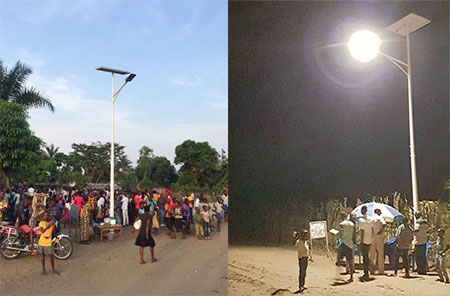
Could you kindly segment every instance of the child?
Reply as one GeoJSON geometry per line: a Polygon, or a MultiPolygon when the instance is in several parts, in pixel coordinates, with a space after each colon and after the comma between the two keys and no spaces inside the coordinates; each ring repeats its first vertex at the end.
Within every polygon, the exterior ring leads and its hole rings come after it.
{"type": "Polygon", "coordinates": [[[304,287],[305,283],[306,271],[308,263],[308,259],[312,261],[311,251],[311,247],[310,243],[308,239],[308,230],[301,230],[300,237],[296,240],[295,245],[297,248],[298,253],[299,271],[299,290],[293,294],[298,294],[303,292],[306,288],[304,287]]]}
{"type": "Polygon", "coordinates": [[[190,205],[188,200],[187,197],[184,201],[183,208],[182,206],[183,216],[183,220],[185,223],[185,233],[190,234],[191,213],[190,205]]]}
{"type": "Polygon", "coordinates": [[[209,225],[210,217],[208,213],[208,207],[205,205],[203,205],[202,217],[203,221],[203,225],[205,240],[209,240],[211,239],[209,235],[209,225]]]}
{"type": "Polygon", "coordinates": [[[217,232],[220,232],[221,226],[220,228],[222,219],[222,214],[224,210],[223,201],[219,198],[217,202],[215,203],[214,208],[215,214],[217,218],[217,232]]]}
{"type": "Polygon", "coordinates": [[[157,215],[157,210],[155,209],[153,210],[151,210],[152,218],[152,227],[155,233],[156,236],[158,233],[159,225],[159,221],[157,215]]]}
{"type": "Polygon", "coordinates": [[[436,243],[436,253],[435,262],[436,270],[438,273],[439,277],[438,281],[444,282],[444,278],[445,276],[445,281],[446,283],[450,283],[448,274],[447,273],[445,265],[445,252],[450,249],[450,245],[447,245],[445,249],[444,250],[445,244],[444,237],[445,233],[445,229],[441,228],[439,229],[438,230],[438,235],[436,243]]]}
{"type": "Polygon", "coordinates": [[[43,215],[44,220],[39,223],[39,226],[41,230],[41,234],[38,243],[38,254],[42,254],[41,260],[43,269],[42,274],[44,275],[47,273],[45,267],[45,255],[49,255],[52,268],[52,273],[60,274],[55,270],[53,253],[52,240],[52,233],[55,229],[55,222],[54,220],[50,222],[49,219],[50,215],[47,210],[43,215]]]}
{"type": "Polygon", "coordinates": [[[203,229],[202,224],[203,219],[201,214],[200,211],[199,207],[195,207],[195,212],[193,216],[193,218],[195,225],[196,234],[199,240],[201,240],[203,236],[204,238],[204,233],[203,229]]]}
{"type": "Polygon", "coordinates": [[[62,212],[63,219],[63,227],[66,228],[67,228],[67,224],[69,223],[70,217],[70,203],[66,203],[64,208],[63,209],[63,214],[62,212]]]}

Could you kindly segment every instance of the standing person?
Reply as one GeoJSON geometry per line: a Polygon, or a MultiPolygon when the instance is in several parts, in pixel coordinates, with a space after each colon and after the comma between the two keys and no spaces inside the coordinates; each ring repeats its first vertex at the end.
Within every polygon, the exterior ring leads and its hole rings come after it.
{"type": "Polygon", "coordinates": [[[222,217],[224,210],[223,202],[222,199],[219,198],[217,202],[214,205],[214,211],[217,218],[217,232],[220,232],[221,230],[221,225],[222,217]]]}
{"type": "Polygon", "coordinates": [[[0,221],[3,221],[7,219],[8,214],[9,204],[5,197],[4,193],[0,191],[0,221]]]}
{"type": "Polygon", "coordinates": [[[362,217],[359,221],[361,246],[360,245],[363,258],[364,274],[363,276],[359,278],[361,282],[369,281],[369,251],[373,238],[373,232],[374,232],[372,223],[367,216],[367,208],[364,204],[361,209],[362,217]]]}
{"type": "Polygon", "coordinates": [[[135,192],[132,192],[128,195],[130,196],[129,201],[129,220],[134,222],[136,214],[135,213],[135,202],[133,197],[134,193],[135,192]]]}
{"type": "Polygon", "coordinates": [[[370,261],[371,273],[375,273],[375,255],[377,256],[377,260],[378,272],[379,275],[384,275],[384,264],[385,260],[384,251],[384,231],[386,223],[383,217],[381,217],[381,209],[374,209],[375,214],[372,218],[374,233],[373,241],[370,247],[369,260],[370,261]]]}
{"type": "MultiPolygon", "coordinates": [[[[194,194],[192,191],[192,194],[187,196],[189,209],[190,213],[189,218],[189,222],[192,223],[193,221],[193,217],[194,211],[193,207],[194,201],[194,194]]],[[[189,232],[190,234],[190,231],[189,232]]]]}
{"type": "Polygon", "coordinates": [[[165,226],[164,222],[165,212],[165,198],[163,194],[160,194],[158,198],[157,203],[159,210],[160,226],[165,226]]]}
{"type": "Polygon", "coordinates": [[[414,229],[415,237],[415,250],[414,252],[416,257],[417,267],[418,274],[422,275],[426,275],[427,264],[426,259],[426,245],[428,241],[428,225],[427,221],[423,219],[420,211],[416,211],[415,216],[416,220],[414,229]]]}
{"type": "Polygon", "coordinates": [[[82,206],[83,202],[84,204],[84,200],[82,196],[78,193],[74,198],[73,200],[74,200],[76,206],[78,206],[81,210],[82,206]]]}
{"type": "Polygon", "coordinates": [[[205,240],[210,240],[211,238],[209,234],[209,226],[210,218],[208,212],[208,207],[205,205],[203,205],[203,210],[201,214],[202,215],[203,225],[204,234],[205,240]]]}
{"type": "Polygon", "coordinates": [[[183,215],[183,221],[185,221],[185,233],[190,234],[191,234],[190,228],[191,222],[192,217],[191,212],[190,204],[188,199],[185,199],[184,202],[182,209],[183,215]]]}
{"type": "Polygon", "coordinates": [[[174,211],[174,216],[175,220],[174,223],[174,227],[173,236],[170,238],[176,239],[176,232],[181,230],[182,232],[182,239],[184,239],[186,238],[185,233],[185,231],[182,226],[182,222],[183,218],[182,209],[180,201],[177,200],[175,203],[176,205],[174,211]]]}
{"type": "Polygon", "coordinates": [[[172,222],[173,210],[170,205],[170,200],[168,199],[166,200],[165,209],[165,217],[164,219],[166,227],[166,234],[170,237],[172,236],[172,232],[173,224],[172,222]]]}
{"type": "Polygon", "coordinates": [[[54,230],[55,221],[49,221],[50,214],[47,210],[43,215],[43,220],[38,224],[41,230],[41,234],[38,243],[38,254],[42,254],[41,261],[43,270],[42,273],[44,275],[47,273],[45,267],[45,255],[49,255],[53,273],[60,274],[56,270],[54,265],[54,261],[52,243],[52,234],[54,230]]]}
{"type": "MultiPolygon", "coordinates": [[[[143,252],[145,247],[150,246],[150,250],[151,254],[152,262],[156,262],[158,260],[154,256],[154,252],[155,242],[151,234],[150,222],[151,216],[149,212],[150,208],[147,204],[144,208],[144,214],[139,215],[135,222],[141,219],[141,226],[137,237],[135,243],[135,245],[140,247],[140,257],[141,261],[140,264],[146,263],[144,260],[144,256],[143,252]]],[[[134,223],[133,225],[132,234],[135,230],[134,228],[134,223]]]]}
{"type": "Polygon", "coordinates": [[[408,253],[413,237],[413,232],[409,225],[408,217],[404,217],[401,225],[397,228],[396,233],[396,247],[394,267],[394,275],[397,276],[399,258],[402,257],[403,263],[405,270],[405,275],[408,279],[410,277],[409,272],[409,268],[408,253]]]}
{"type": "Polygon", "coordinates": [[[199,207],[195,207],[195,212],[193,216],[193,218],[195,225],[196,236],[197,236],[200,241],[204,236],[203,225],[203,220],[202,215],[200,211],[199,207]]]}
{"type": "Polygon", "coordinates": [[[12,210],[13,208],[11,204],[11,203],[14,204],[14,199],[12,203],[11,200],[11,196],[10,189],[6,189],[4,194],[4,198],[8,204],[9,213],[8,214],[8,220],[16,221],[15,220],[15,214],[13,210],[12,210]],[[12,216],[11,214],[12,212],[12,216]]]}
{"type": "Polygon", "coordinates": [[[139,212],[141,200],[141,197],[137,192],[134,198],[135,208],[135,218],[139,217],[140,213],[139,212]]]}
{"type": "Polygon", "coordinates": [[[303,287],[305,284],[306,272],[308,264],[308,260],[312,261],[311,249],[311,245],[308,239],[308,231],[304,229],[300,232],[300,237],[295,241],[295,245],[297,248],[298,257],[299,271],[299,290],[293,293],[296,294],[301,293],[308,288],[303,287]]]}
{"type": "Polygon", "coordinates": [[[128,202],[129,202],[128,198],[126,194],[124,194],[123,193],[121,202],[122,202],[121,206],[123,218],[123,226],[127,226],[129,224],[128,207],[128,202]]]}
{"type": "Polygon", "coordinates": [[[98,209],[97,216],[97,222],[99,223],[103,220],[104,216],[105,208],[106,199],[104,195],[104,192],[101,192],[101,195],[97,202],[98,209]]]}
{"type": "Polygon", "coordinates": [[[227,223],[228,221],[228,199],[229,199],[228,194],[225,189],[223,192],[222,201],[223,199],[224,211],[224,222],[227,223]]]}
{"type": "Polygon", "coordinates": [[[89,244],[89,231],[90,213],[92,209],[92,203],[87,201],[89,200],[85,196],[84,200],[84,204],[81,210],[80,221],[80,223],[79,242],[83,244],[89,244]]]}
{"type": "Polygon", "coordinates": [[[439,277],[439,281],[444,282],[444,278],[445,276],[445,281],[446,283],[450,283],[449,277],[445,266],[445,252],[450,249],[450,245],[445,246],[445,242],[444,237],[445,233],[445,229],[441,228],[439,229],[438,230],[438,234],[436,242],[436,251],[435,262],[436,270],[438,273],[439,277]]]}
{"type": "Polygon", "coordinates": [[[339,238],[341,239],[341,243],[338,258],[338,262],[343,257],[347,258],[346,259],[347,270],[350,275],[348,282],[353,282],[354,264],[354,251],[353,247],[356,242],[356,233],[355,224],[356,214],[350,214],[349,219],[340,223],[339,226],[340,229],[339,234],[339,238]]]}

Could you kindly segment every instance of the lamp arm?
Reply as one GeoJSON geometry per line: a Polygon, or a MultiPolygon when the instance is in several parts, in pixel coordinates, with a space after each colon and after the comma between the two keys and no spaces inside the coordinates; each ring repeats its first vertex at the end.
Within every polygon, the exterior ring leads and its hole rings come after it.
{"type": "Polygon", "coordinates": [[[384,53],[380,52],[379,53],[379,54],[387,59],[400,69],[408,78],[409,76],[409,75],[405,69],[400,65],[402,65],[406,67],[407,70],[408,68],[408,64],[402,61],[384,53]]]}
{"type": "Polygon", "coordinates": [[[124,82],[124,83],[117,91],[114,95],[114,103],[116,99],[116,98],[120,92],[127,83],[127,81],[124,82]]]}

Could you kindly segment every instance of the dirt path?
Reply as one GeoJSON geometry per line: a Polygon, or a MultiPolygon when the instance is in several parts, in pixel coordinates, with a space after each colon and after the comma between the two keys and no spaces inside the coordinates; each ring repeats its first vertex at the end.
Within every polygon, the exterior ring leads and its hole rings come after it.
{"type": "MultiPolygon", "coordinates": [[[[41,295],[45,294],[72,295],[221,295],[227,295],[227,250],[228,238],[227,225],[224,225],[221,233],[213,233],[211,241],[200,241],[192,235],[183,241],[180,234],[176,240],[170,239],[164,234],[153,236],[156,242],[155,255],[159,262],[150,263],[150,253],[149,248],[145,249],[144,257],[147,263],[143,265],[139,264],[139,249],[133,244],[137,234],[132,235],[130,226],[125,229],[122,243],[117,237],[112,241],[94,242],[89,245],[74,244],[74,253],[68,260],[64,261],[55,260],[56,269],[61,272],[60,276],[52,274],[41,276],[41,270],[40,259],[34,257],[27,254],[13,260],[0,259],[0,295],[41,295]]],[[[46,262],[47,271],[51,265],[46,262]]]]}
{"type": "MultiPolygon", "coordinates": [[[[279,248],[249,247],[229,247],[228,256],[229,287],[228,292],[230,296],[259,295],[270,295],[275,292],[279,295],[291,295],[298,288],[298,264],[296,260],[296,251],[279,248]]],[[[349,296],[362,295],[366,296],[391,295],[418,295],[437,296],[450,295],[450,285],[436,282],[437,272],[431,272],[426,276],[419,276],[415,273],[411,273],[414,278],[408,279],[403,278],[403,272],[399,272],[399,277],[373,275],[373,281],[362,283],[356,278],[362,275],[362,270],[355,274],[355,282],[348,284],[344,284],[344,280],[349,276],[339,274],[346,269],[336,267],[332,261],[323,255],[313,254],[314,262],[308,264],[306,283],[307,289],[300,295],[328,295],[349,296]]],[[[389,269],[388,274],[393,274],[389,269]]]]}

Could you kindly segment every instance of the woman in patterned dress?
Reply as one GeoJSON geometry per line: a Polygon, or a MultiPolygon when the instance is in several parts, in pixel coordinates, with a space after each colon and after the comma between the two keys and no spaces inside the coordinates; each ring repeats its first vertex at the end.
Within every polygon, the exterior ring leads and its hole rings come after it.
{"type": "Polygon", "coordinates": [[[84,198],[84,204],[82,208],[82,213],[80,217],[80,235],[79,242],[85,244],[89,244],[89,231],[90,213],[93,208],[92,206],[92,202],[90,202],[85,196],[84,198]]]}

